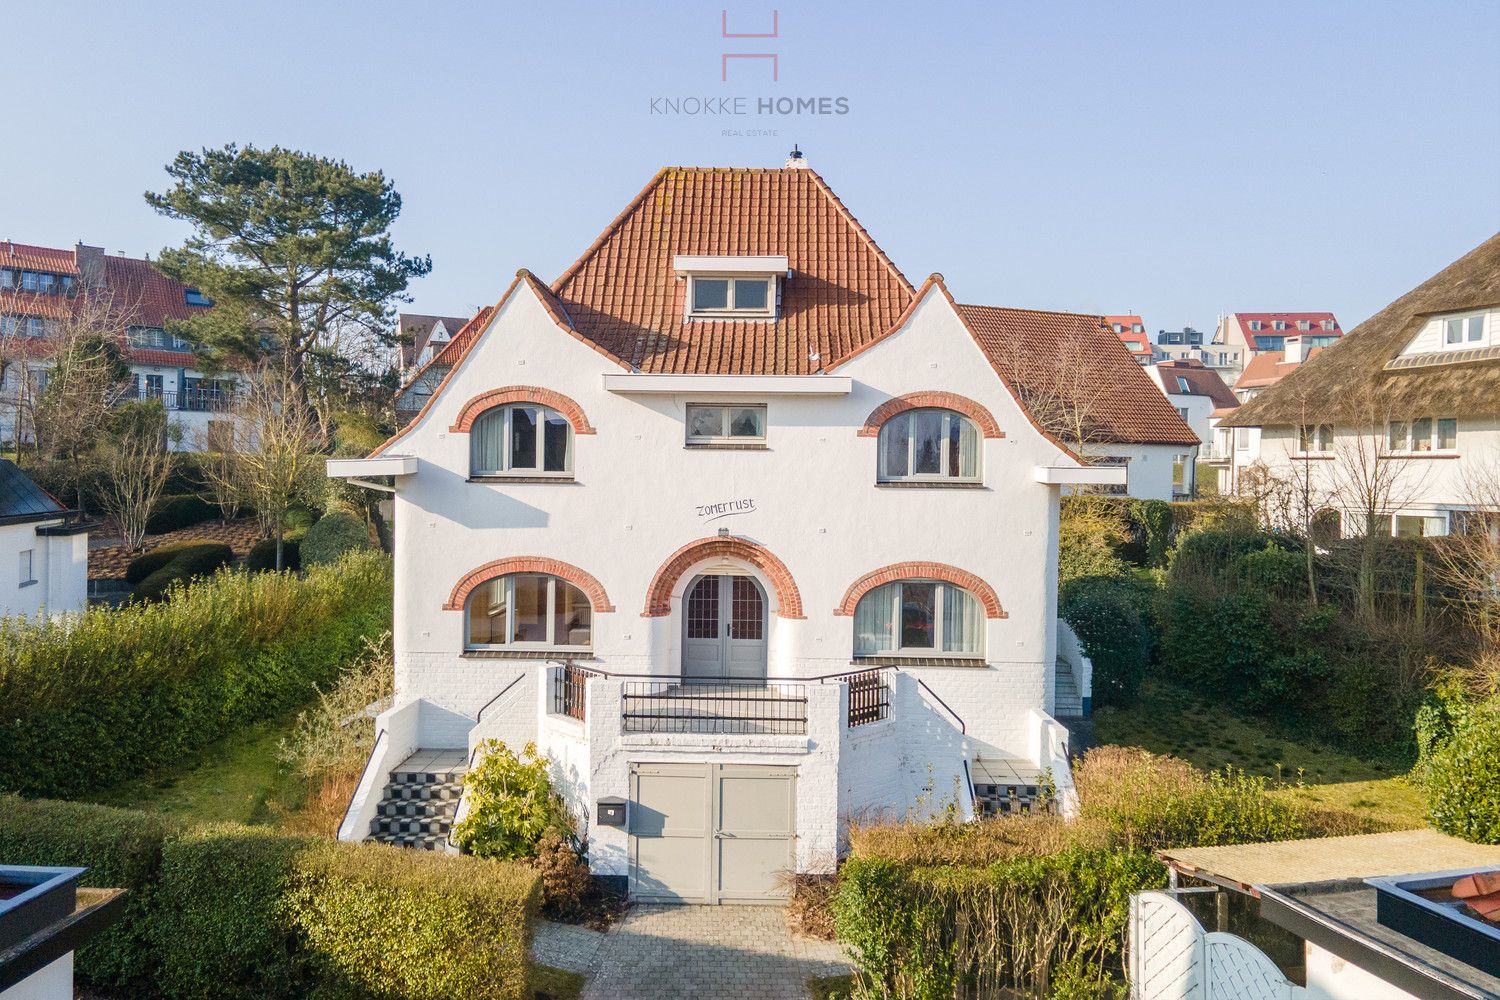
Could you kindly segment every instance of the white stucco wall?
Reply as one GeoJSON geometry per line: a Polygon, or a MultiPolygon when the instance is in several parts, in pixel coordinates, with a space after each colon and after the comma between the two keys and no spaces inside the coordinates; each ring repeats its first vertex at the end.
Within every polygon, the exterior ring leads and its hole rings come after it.
{"type": "Polygon", "coordinates": [[[1417,997],[1375,976],[1363,969],[1310,942],[1305,942],[1306,978],[1308,988],[1322,990],[1329,1000],[1422,1000],[1417,997]]]}
{"type": "Polygon", "coordinates": [[[0,525],[0,617],[19,616],[53,615],[82,611],[87,605],[87,533],[52,535],[39,533],[39,529],[62,524],[59,520],[0,525]],[[21,580],[21,552],[32,551],[32,583],[21,580]]]}

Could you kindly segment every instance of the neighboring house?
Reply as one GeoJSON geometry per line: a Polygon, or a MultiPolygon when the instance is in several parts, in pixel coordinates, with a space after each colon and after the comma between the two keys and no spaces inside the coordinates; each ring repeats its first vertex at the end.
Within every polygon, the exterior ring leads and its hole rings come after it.
{"type": "Polygon", "coordinates": [[[131,383],[123,399],[160,399],[176,431],[174,449],[201,450],[216,435],[228,431],[226,412],[232,397],[232,381],[204,377],[188,344],[167,332],[168,323],[187,319],[210,308],[212,303],[199,292],[163,275],[148,260],[109,255],[101,248],[78,244],[70,251],[0,241],[0,358],[5,362],[0,377],[0,441],[13,442],[19,430],[23,442],[32,440],[32,431],[17,415],[26,411],[26,398],[44,390],[58,331],[92,297],[110,304],[99,308],[119,324],[118,333],[131,371],[131,383]]]}
{"type": "Polygon", "coordinates": [[[398,355],[400,382],[404,386],[446,346],[468,322],[469,318],[402,313],[397,316],[397,326],[403,338],[398,355]]]}
{"type": "Polygon", "coordinates": [[[1323,346],[1310,346],[1316,338],[1297,335],[1286,337],[1282,349],[1261,352],[1253,356],[1233,386],[1234,395],[1239,402],[1246,402],[1277,383],[1284,377],[1320,350],[1323,346]]]}
{"type": "Polygon", "coordinates": [[[1340,511],[1344,533],[1362,534],[1367,516],[1398,535],[1440,535],[1464,528],[1466,513],[1475,509],[1476,482],[1500,475],[1500,325],[1500,238],[1498,234],[1314,355],[1225,418],[1220,425],[1234,428],[1232,488],[1244,490],[1246,471],[1259,466],[1278,478],[1306,478],[1330,511],[1340,511]],[[1375,500],[1355,503],[1361,490],[1375,500]]]}
{"type": "Polygon", "coordinates": [[[68,509],[26,476],[12,461],[0,459],[0,617],[56,615],[83,610],[87,604],[88,528],[68,509]]]}
{"type": "Polygon", "coordinates": [[[1138,315],[1106,315],[1103,320],[1120,338],[1125,343],[1131,354],[1139,364],[1149,364],[1153,358],[1153,349],[1142,318],[1138,315]]]}
{"type": "MultiPolygon", "coordinates": [[[[1146,368],[1146,372],[1197,436],[1201,445],[1195,459],[1212,463],[1222,458],[1215,446],[1217,421],[1238,405],[1234,395],[1218,374],[1196,360],[1161,361],[1146,368]]],[[[1189,469],[1187,480],[1174,479],[1174,488],[1178,493],[1190,495],[1194,486],[1189,469]]]]}
{"type": "Polygon", "coordinates": [[[1227,384],[1232,384],[1244,364],[1245,351],[1242,347],[1211,343],[1207,335],[1191,327],[1185,327],[1180,330],[1159,330],[1153,354],[1154,359],[1159,362],[1164,361],[1190,360],[1197,361],[1214,372],[1227,384]]]}
{"type": "Polygon", "coordinates": [[[1089,670],[1056,618],[1059,489],[1124,482],[1123,469],[1089,466],[1043,428],[1023,401],[1038,383],[1030,366],[1080,334],[1097,340],[1100,371],[1141,391],[1135,403],[1110,399],[1164,439],[1191,435],[1099,317],[958,305],[936,273],[914,288],[817,174],[801,165],[778,169],[671,168],[659,172],[574,264],[549,286],[525,270],[432,361],[440,370],[418,416],[368,459],[330,460],[328,474],[394,490],[396,694],[339,836],[441,847],[453,822],[457,779],[483,738],[537,744],[588,840],[591,869],[643,899],[752,902],[785,894],[778,871],[831,871],[847,817],[954,809],[959,817],[1041,807],[1048,774],[1065,809],[1074,799],[1059,714],[1080,712],[1089,670]]]}
{"type": "Polygon", "coordinates": [[[1344,334],[1332,312],[1239,312],[1224,315],[1220,319],[1211,343],[1242,348],[1246,358],[1263,352],[1284,350],[1286,338],[1297,336],[1303,338],[1305,349],[1328,346],[1344,334]]]}

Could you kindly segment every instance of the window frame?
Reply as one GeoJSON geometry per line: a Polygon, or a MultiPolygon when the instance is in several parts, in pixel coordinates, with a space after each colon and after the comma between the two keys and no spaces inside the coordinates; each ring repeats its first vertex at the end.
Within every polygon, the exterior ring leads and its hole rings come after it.
{"type": "Polygon", "coordinates": [[[566,414],[540,403],[517,401],[489,408],[476,417],[469,431],[470,440],[469,477],[473,479],[527,479],[534,478],[568,480],[574,479],[575,441],[576,435],[571,421],[566,414]],[[521,408],[532,409],[539,413],[535,431],[536,467],[514,467],[512,431],[513,410],[521,408]],[[502,469],[486,470],[480,468],[477,455],[481,424],[497,413],[503,413],[501,432],[502,469]],[[563,470],[545,470],[545,431],[549,416],[556,416],[567,430],[563,470]]]}
{"type": "MultiPolygon", "coordinates": [[[[983,602],[973,592],[948,581],[923,577],[911,577],[888,582],[872,589],[861,596],[854,609],[852,629],[858,626],[861,606],[883,591],[889,591],[892,599],[892,637],[896,644],[890,649],[862,653],[855,649],[853,659],[888,658],[921,659],[934,658],[958,660],[984,659],[988,618],[984,615],[983,602]],[[906,647],[899,644],[902,632],[902,610],[904,603],[904,587],[908,584],[932,584],[935,588],[933,608],[933,647],[906,647]],[[978,648],[972,651],[947,651],[942,648],[946,637],[945,618],[947,595],[949,588],[967,595],[974,603],[979,613],[978,648]]],[[[858,637],[856,633],[852,638],[857,645],[858,637]]]]}
{"type": "Polygon", "coordinates": [[[684,440],[688,446],[765,445],[768,434],[768,403],[737,403],[691,402],[684,405],[684,440]],[[692,431],[693,423],[692,416],[695,409],[717,409],[721,411],[721,429],[732,431],[731,411],[753,409],[759,412],[759,435],[736,435],[732,433],[717,435],[695,435],[692,431]]]}
{"type": "Polygon", "coordinates": [[[779,303],[777,278],[773,275],[757,274],[712,273],[689,275],[686,305],[688,319],[750,318],[755,319],[772,319],[776,318],[779,303]],[[701,308],[696,304],[697,284],[701,281],[723,281],[727,283],[726,306],[701,308]],[[738,286],[740,282],[766,285],[766,301],[763,307],[743,308],[738,305],[738,286]]]}
{"type": "Polygon", "coordinates": [[[19,551],[18,558],[18,586],[23,588],[38,583],[35,573],[35,548],[27,548],[19,551]]]}
{"type": "Polygon", "coordinates": [[[546,573],[516,572],[485,580],[474,588],[465,599],[461,626],[464,652],[522,651],[553,652],[593,652],[592,640],[594,632],[594,608],[586,593],[579,587],[567,580],[546,573]],[[580,595],[584,604],[589,607],[589,643],[585,645],[558,644],[554,641],[534,642],[515,642],[508,638],[514,634],[516,606],[515,597],[515,581],[522,577],[535,577],[547,580],[547,599],[544,619],[549,640],[555,640],[556,613],[558,586],[570,587],[580,595]],[[507,640],[500,643],[475,643],[471,641],[471,618],[473,601],[489,587],[497,583],[503,584],[506,589],[504,597],[506,619],[502,633],[507,640]]]}
{"type": "Polygon", "coordinates": [[[1456,417],[1439,417],[1428,416],[1402,420],[1388,420],[1385,438],[1385,454],[1397,457],[1426,457],[1435,455],[1450,456],[1457,454],[1458,421],[1456,417]],[[1443,445],[1445,424],[1452,430],[1452,444],[1443,445]],[[1417,433],[1419,425],[1424,425],[1427,433],[1419,439],[1417,433]],[[1396,428],[1400,428],[1400,440],[1397,444],[1396,428]]]}
{"type": "Polygon", "coordinates": [[[1325,455],[1333,452],[1334,440],[1332,424],[1320,423],[1312,425],[1298,425],[1298,442],[1297,455],[1325,455]]]}
{"type": "MultiPolygon", "coordinates": [[[[950,483],[981,484],[984,480],[983,447],[984,438],[977,422],[961,412],[939,407],[916,407],[893,415],[882,424],[877,435],[877,483],[950,483]],[[924,413],[943,414],[943,428],[940,435],[941,449],[938,473],[918,473],[911,471],[898,475],[891,475],[887,469],[886,436],[899,421],[914,421],[917,415],[924,413]],[[974,472],[973,476],[949,475],[942,471],[951,467],[950,452],[952,441],[952,419],[964,420],[971,426],[974,445],[974,472]]],[[[907,470],[915,469],[916,435],[908,432],[907,470]]],[[[962,467],[961,452],[958,464],[962,467]]]]}

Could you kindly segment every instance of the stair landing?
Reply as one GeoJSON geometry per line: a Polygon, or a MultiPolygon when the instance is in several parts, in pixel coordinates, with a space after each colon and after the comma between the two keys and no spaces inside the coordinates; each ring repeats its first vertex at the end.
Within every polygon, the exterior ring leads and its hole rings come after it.
{"type": "Polygon", "coordinates": [[[987,757],[971,761],[971,774],[979,815],[983,817],[1023,814],[1041,810],[1042,770],[1025,759],[987,757]]]}
{"type": "Polygon", "coordinates": [[[467,768],[467,756],[463,750],[419,749],[390,772],[366,841],[431,850],[445,850],[461,795],[463,776],[467,768]]]}

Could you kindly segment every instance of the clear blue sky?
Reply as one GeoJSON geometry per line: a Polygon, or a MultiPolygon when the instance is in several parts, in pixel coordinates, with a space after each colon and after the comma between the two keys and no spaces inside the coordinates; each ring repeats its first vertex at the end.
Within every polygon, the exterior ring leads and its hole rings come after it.
{"type": "Polygon", "coordinates": [[[84,2],[63,16],[48,3],[5,3],[7,140],[0,154],[0,239],[66,246],[79,239],[138,255],[181,240],[184,230],[148,210],[141,193],[164,186],[162,167],[178,149],[235,142],[304,148],[388,173],[406,201],[396,235],[405,250],[432,254],[434,273],[414,286],[415,312],[464,313],[495,299],[519,265],[553,279],[663,164],[778,166],[794,141],[913,281],[940,270],[963,302],[1143,314],[1150,328],[1212,325],[1218,311],[1329,308],[1349,327],[1500,228],[1500,4],[1489,2],[1034,3],[888,3],[811,0],[580,3],[334,2],[134,3],[84,2]],[[847,97],[846,116],[652,116],[651,97],[847,97]],[[721,39],[720,10],[728,6],[731,32],[769,30],[771,9],[780,9],[778,39],[721,39]],[[728,84],[719,80],[722,52],[778,54],[779,82],[765,60],[732,62],[728,84]],[[723,129],[775,129],[776,136],[722,135],[723,129]]]}

